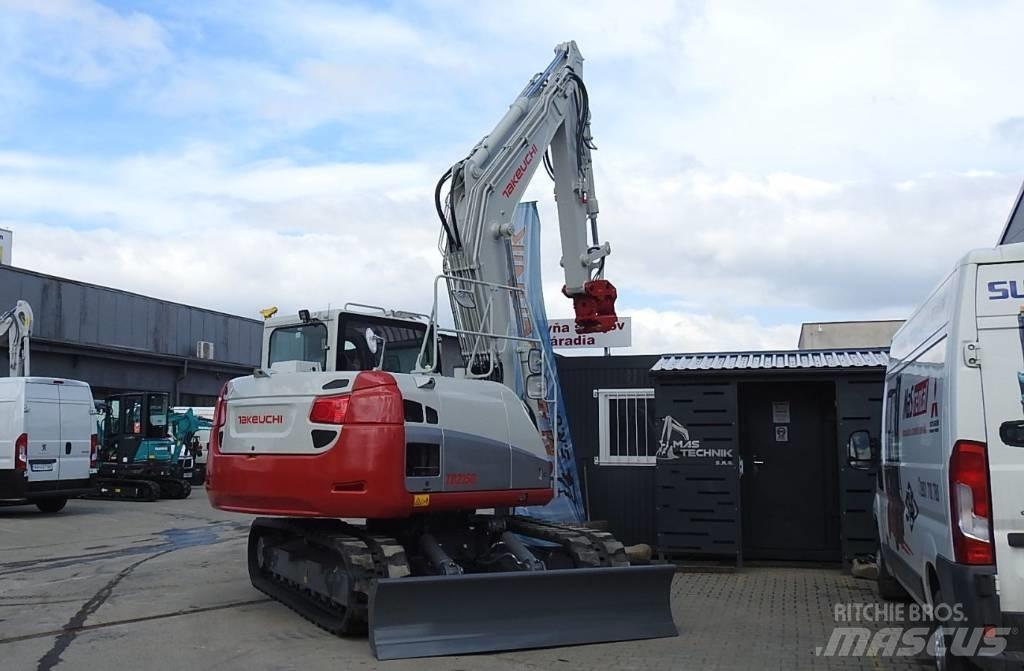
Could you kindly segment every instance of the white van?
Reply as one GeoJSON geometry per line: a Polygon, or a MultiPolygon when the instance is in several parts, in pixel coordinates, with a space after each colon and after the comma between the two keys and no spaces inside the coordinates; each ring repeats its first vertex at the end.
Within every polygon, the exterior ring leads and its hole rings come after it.
{"type": "Polygon", "coordinates": [[[875,510],[879,534],[879,592],[883,598],[898,598],[908,593],[920,604],[928,605],[946,626],[935,626],[928,645],[941,668],[966,668],[967,656],[977,665],[1019,669],[1024,661],[1024,243],[969,252],[893,338],[885,385],[883,438],[875,510]]]}
{"type": "Polygon", "coordinates": [[[33,503],[43,512],[56,512],[62,509],[69,499],[91,492],[91,474],[95,472],[97,454],[95,413],[91,389],[87,383],[73,380],[38,377],[0,378],[0,504],[33,503]]]}

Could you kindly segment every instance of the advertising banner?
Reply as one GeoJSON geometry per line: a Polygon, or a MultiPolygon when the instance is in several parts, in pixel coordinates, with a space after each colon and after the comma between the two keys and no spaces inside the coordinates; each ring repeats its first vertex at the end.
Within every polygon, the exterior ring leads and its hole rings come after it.
{"type": "Polygon", "coordinates": [[[631,346],[631,317],[618,317],[615,328],[605,333],[597,333],[579,334],[575,332],[575,319],[548,319],[549,338],[554,349],[574,349],[627,347],[631,346]]]}
{"type": "MultiPolygon", "coordinates": [[[[544,351],[547,395],[554,403],[541,402],[541,412],[537,420],[549,452],[554,454],[556,461],[555,499],[545,507],[524,509],[524,514],[553,521],[577,522],[586,519],[576,463],[574,448],[564,407],[551,340],[542,336],[541,340],[544,351]]],[[[516,282],[526,293],[529,312],[522,314],[523,337],[549,333],[544,301],[540,259],[541,224],[535,201],[519,204],[513,217],[512,255],[516,282]]],[[[523,381],[519,380],[519,393],[523,394],[523,381]]]]}

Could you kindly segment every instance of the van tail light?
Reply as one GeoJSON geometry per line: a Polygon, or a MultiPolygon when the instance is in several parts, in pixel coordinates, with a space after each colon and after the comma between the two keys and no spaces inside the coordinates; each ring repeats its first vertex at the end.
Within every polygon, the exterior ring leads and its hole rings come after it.
{"type": "Polygon", "coordinates": [[[344,395],[324,396],[316,399],[313,404],[310,412],[309,419],[310,423],[331,424],[340,425],[345,423],[347,413],[349,404],[352,397],[349,393],[344,395]]]}
{"type": "Polygon", "coordinates": [[[23,433],[15,440],[15,460],[14,467],[16,471],[26,472],[28,465],[28,445],[29,441],[27,433],[23,433]]]}
{"type": "Polygon", "coordinates": [[[98,460],[98,438],[97,434],[92,434],[90,438],[90,469],[96,469],[98,460]]]}
{"type": "Polygon", "coordinates": [[[959,563],[973,565],[986,565],[995,563],[992,523],[992,511],[987,451],[986,444],[969,441],[958,441],[954,446],[949,470],[951,521],[955,560],[959,563]]]}

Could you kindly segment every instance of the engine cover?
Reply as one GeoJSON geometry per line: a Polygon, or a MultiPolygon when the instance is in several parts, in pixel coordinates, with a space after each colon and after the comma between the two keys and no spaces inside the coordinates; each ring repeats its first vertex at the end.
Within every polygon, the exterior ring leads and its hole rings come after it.
{"type": "Polygon", "coordinates": [[[377,372],[273,372],[231,380],[218,404],[207,469],[207,493],[214,507],[239,512],[283,516],[399,518],[426,511],[541,505],[553,499],[554,463],[521,400],[506,386],[487,381],[377,372]]]}

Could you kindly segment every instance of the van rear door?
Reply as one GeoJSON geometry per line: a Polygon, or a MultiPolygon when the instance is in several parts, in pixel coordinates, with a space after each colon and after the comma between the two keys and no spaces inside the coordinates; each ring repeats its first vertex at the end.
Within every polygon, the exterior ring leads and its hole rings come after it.
{"type": "Polygon", "coordinates": [[[91,440],[92,434],[96,432],[92,394],[88,385],[69,382],[59,385],[61,446],[60,457],[60,477],[61,481],[85,480],[89,479],[91,440]]]}
{"type": "Polygon", "coordinates": [[[26,384],[26,398],[25,431],[28,435],[28,479],[30,483],[56,481],[60,479],[60,456],[62,448],[60,430],[60,403],[58,386],[47,380],[36,381],[30,380],[26,384]]]}
{"type": "Polygon", "coordinates": [[[977,320],[991,493],[996,565],[998,570],[1001,610],[1006,611],[1024,612],[1024,547],[1012,547],[1009,542],[1009,535],[1024,533],[1024,440],[1017,440],[1006,432],[1018,423],[1024,423],[1024,263],[982,265],[978,266],[977,320]]]}
{"type": "MultiPolygon", "coordinates": [[[[15,468],[15,441],[23,431],[24,403],[20,385],[5,378],[0,380],[0,471],[8,471],[15,468]]],[[[0,492],[0,498],[3,498],[3,492],[0,492]]]]}

